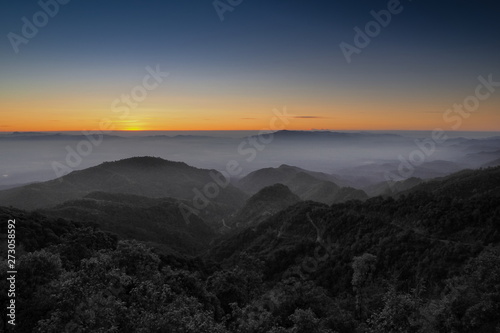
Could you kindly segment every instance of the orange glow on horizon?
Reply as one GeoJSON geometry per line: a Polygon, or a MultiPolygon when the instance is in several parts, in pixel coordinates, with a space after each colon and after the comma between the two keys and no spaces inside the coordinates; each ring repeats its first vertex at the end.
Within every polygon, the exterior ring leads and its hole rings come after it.
{"type": "MultiPolygon", "coordinates": [[[[347,115],[343,117],[300,119],[302,118],[287,118],[290,123],[282,128],[288,130],[373,130],[432,130],[436,128],[441,128],[445,130],[453,130],[451,124],[443,121],[441,115],[425,118],[417,116],[413,117],[407,117],[405,121],[393,117],[372,115],[347,115]]],[[[181,121],[170,120],[166,119],[137,124],[127,124],[113,123],[113,127],[107,130],[114,131],[231,131],[271,129],[268,119],[256,119],[252,120],[232,119],[224,121],[217,119],[194,120],[188,119],[181,121]]],[[[100,121],[61,121],[56,123],[52,122],[34,121],[30,122],[19,120],[6,122],[0,125],[0,132],[54,132],[106,130],[100,127],[100,121]]],[[[481,117],[464,119],[457,131],[500,131],[500,115],[493,117],[481,117]]]]}
{"type": "MultiPolygon", "coordinates": [[[[159,103],[153,103],[133,110],[125,117],[104,108],[97,108],[89,103],[70,108],[65,104],[58,108],[50,108],[46,105],[35,112],[29,101],[15,105],[4,100],[0,106],[1,117],[0,132],[21,132],[25,131],[50,132],[103,130],[100,124],[104,121],[110,122],[114,127],[106,130],[123,131],[230,131],[271,129],[270,122],[275,116],[272,109],[283,111],[281,107],[274,107],[275,103],[262,102],[255,106],[246,105],[236,108],[224,103],[224,109],[218,105],[208,105],[204,109],[197,105],[189,107],[171,106],[167,109],[159,103]]],[[[413,104],[390,102],[361,100],[349,103],[340,101],[337,105],[328,107],[323,104],[294,103],[292,107],[284,107],[287,111],[287,125],[278,121],[277,126],[289,130],[394,130],[430,130],[441,128],[446,131],[452,131],[454,122],[447,122],[442,118],[448,103],[430,101],[425,104],[413,104]]],[[[499,103],[492,100],[485,104],[476,112],[470,114],[469,118],[463,118],[457,131],[500,131],[500,115],[497,111],[499,103]]]]}

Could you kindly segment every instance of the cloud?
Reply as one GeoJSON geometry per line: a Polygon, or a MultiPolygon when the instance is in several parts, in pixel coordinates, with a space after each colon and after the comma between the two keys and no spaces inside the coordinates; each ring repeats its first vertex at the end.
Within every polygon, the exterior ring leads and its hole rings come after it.
{"type": "Polygon", "coordinates": [[[258,118],[241,118],[239,119],[246,120],[253,120],[258,118]]]}

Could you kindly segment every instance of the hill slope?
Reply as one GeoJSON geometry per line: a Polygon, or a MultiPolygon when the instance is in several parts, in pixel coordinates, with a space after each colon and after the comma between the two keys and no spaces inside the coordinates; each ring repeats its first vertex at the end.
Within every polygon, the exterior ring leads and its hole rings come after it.
{"type": "MultiPolygon", "coordinates": [[[[214,182],[214,177],[223,177],[218,171],[194,168],[184,163],[167,161],[160,158],[148,157],[137,157],[113,162],[106,162],[95,167],[73,172],[56,180],[28,185],[23,187],[0,191],[0,205],[14,207],[28,210],[42,208],[53,207],[66,201],[80,199],[89,193],[99,191],[103,192],[132,194],[154,198],[169,197],[191,201],[195,198],[195,189],[203,191],[204,186],[214,182]]],[[[219,187],[219,193],[211,202],[212,215],[217,218],[242,206],[247,198],[246,194],[231,185],[228,185],[224,188],[219,187]]]]}
{"type": "Polygon", "coordinates": [[[488,194],[494,197],[500,197],[500,166],[483,169],[475,170],[464,170],[445,177],[434,179],[420,184],[402,193],[405,194],[419,192],[426,192],[438,196],[451,196],[465,199],[480,195],[488,194]]]}
{"type": "Polygon", "coordinates": [[[206,248],[215,235],[214,231],[201,219],[195,216],[190,218],[190,223],[186,223],[179,207],[180,202],[174,199],[160,199],[143,197],[134,195],[97,192],[93,192],[80,199],[68,201],[51,209],[41,210],[40,212],[45,215],[81,222],[92,222],[98,225],[103,230],[112,232],[125,239],[134,239],[149,243],[153,246],[163,249],[173,249],[179,253],[193,255],[206,248]]]}
{"type": "MultiPolygon", "coordinates": [[[[469,256],[487,246],[497,246],[500,242],[500,206],[497,199],[500,194],[500,167],[482,170],[460,172],[446,178],[418,185],[408,193],[396,199],[376,197],[363,202],[355,201],[328,206],[312,202],[302,202],[284,210],[258,225],[226,238],[213,247],[209,256],[217,260],[229,259],[242,252],[251,254],[265,262],[269,276],[280,276],[303,261],[306,256],[314,257],[316,247],[329,253],[327,261],[319,263],[313,274],[315,278],[322,279],[331,274],[331,267],[337,267],[339,276],[345,275],[354,256],[370,253],[377,256],[383,278],[390,278],[391,274],[400,274],[400,279],[411,281],[417,276],[429,280],[451,276],[469,256]],[[402,258],[401,253],[409,253],[402,258]]],[[[344,288],[349,288],[350,280],[346,277],[341,277],[345,284],[344,288]]],[[[323,280],[331,289],[333,280],[323,280]]]]}
{"type": "Polygon", "coordinates": [[[282,165],[277,168],[266,168],[255,171],[242,178],[238,183],[237,186],[248,193],[252,194],[268,186],[278,183],[286,185],[289,189],[303,200],[310,200],[329,204],[341,202],[353,199],[364,200],[369,197],[363,191],[348,187],[342,188],[331,180],[337,179],[333,176],[318,172],[314,172],[291,166],[286,165],[282,165]]]}
{"type": "Polygon", "coordinates": [[[290,191],[290,189],[284,185],[280,184],[276,184],[265,188],[264,188],[247,200],[246,204],[237,214],[232,220],[231,224],[240,227],[247,227],[259,224],[260,222],[286,208],[300,201],[299,197],[290,191]]]}

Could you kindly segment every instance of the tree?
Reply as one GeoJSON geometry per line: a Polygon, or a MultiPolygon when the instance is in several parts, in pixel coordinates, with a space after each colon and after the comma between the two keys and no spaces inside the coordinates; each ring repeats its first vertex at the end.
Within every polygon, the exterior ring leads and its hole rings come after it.
{"type": "Polygon", "coordinates": [[[453,278],[448,280],[445,294],[441,299],[433,305],[437,323],[437,327],[440,331],[449,332],[459,331],[476,332],[488,332],[500,327],[500,318],[497,313],[500,313],[500,251],[486,248],[480,255],[469,262],[465,267],[462,275],[453,278]]]}
{"type": "Polygon", "coordinates": [[[424,319],[420,312],[421,300],[418,296],[404,293],[398,293],[393,285],[389,289],[384,298],[384,307],[378,312],[372,315],[368,321],[369,327],[368,333],[399,333],[424,332],[422,330],[424,319]]]}
{"type": "Polygon", "coordinates": [[[367,282],[372,280],[373,273],[375,270],[377,257],[369,253],[364,253],[362,256],[354,257],[352,265],[353,271],[352,284],[356,297],[356,310],[359,316],[361,313],[363,299],[362,289],[367,282]]]}

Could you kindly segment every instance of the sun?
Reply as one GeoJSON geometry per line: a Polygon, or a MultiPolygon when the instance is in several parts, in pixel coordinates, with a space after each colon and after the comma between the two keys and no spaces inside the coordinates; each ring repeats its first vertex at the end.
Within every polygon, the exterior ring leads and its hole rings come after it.
{"type": "Polygon", "coordinates": [[[144,122],[133,120],[131,121],[122,121],[121,120],[119,124],[117,124],[118,130],[123,131],[144,131],[147,126],[144,122]]]}

